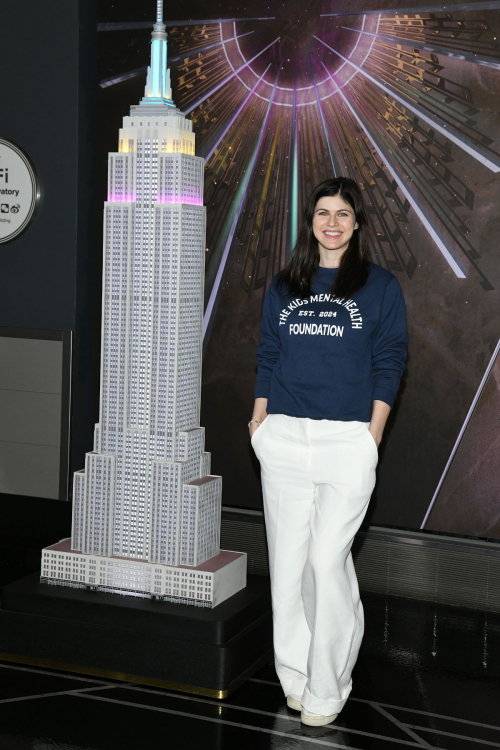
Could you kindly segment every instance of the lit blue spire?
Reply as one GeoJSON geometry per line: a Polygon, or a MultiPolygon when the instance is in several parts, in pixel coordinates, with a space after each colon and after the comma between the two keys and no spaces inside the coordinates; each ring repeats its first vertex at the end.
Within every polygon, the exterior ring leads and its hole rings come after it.
{"type": "Polygon", "coordinates": [[[170,82],[170,73],[167,67],[167,40],[166,27],[163,21],[163,0],[157,0],[157,17],[153,29],[151,47],[151,63],[148,68],[145,92],[144,96],[141,101],[141,104],[153,104],[164,103],[170,106],[173,106],[170,82]]]}

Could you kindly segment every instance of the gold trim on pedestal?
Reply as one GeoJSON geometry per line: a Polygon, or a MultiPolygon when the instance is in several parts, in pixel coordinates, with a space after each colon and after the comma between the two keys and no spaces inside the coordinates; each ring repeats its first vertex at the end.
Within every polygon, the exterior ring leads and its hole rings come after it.
{"type": "Polygon", "coordinates": [[[269,652],[260,659],[226,690],[215,689],[168,681],[150,677],[141,676],[95,668],[56,662],[48,659],[4,653],[0,653],[0,661],[17,663],[53,669],[73,673],[120,681],[129,682],[214,698],[221,700],[226,698],[252,675],[266,664],[273,653],[269,652]]]}

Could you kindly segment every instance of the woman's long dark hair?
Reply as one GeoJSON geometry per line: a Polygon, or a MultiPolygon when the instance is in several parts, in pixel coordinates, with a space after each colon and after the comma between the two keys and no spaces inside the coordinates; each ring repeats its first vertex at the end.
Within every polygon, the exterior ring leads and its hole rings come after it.
{"type": "Polygon", "coordinates": [[[311,282],[319,266],[320,259],[317,240],[313,232],[313,221],[315,208],[320,198],[339,196],[353,208],[358,226],[350,239],[348,247],[341,257],[338,274],[332,286],[331,293],[340,298],[350,297],[366,283],[369,274],[368,247],[368,221],[359,186],[354,180],[343,176],[326,180],[318,185],[312,192],[305,207],[303,220],[289,263],[279,272],[279,283],[286,291],[286,296],[308,297],[311,293],[311,282]]]}

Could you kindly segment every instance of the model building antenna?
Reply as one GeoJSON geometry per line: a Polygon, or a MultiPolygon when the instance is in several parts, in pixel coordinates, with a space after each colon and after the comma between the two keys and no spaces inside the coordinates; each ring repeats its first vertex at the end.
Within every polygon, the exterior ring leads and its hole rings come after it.
{"type": "Polygon", "coordinates": [[[144,103],[150,102],[155,103],[169,101],[171,100],[170,75],[167,65],[167,38],[166,27],[163,21],[163,0],[157,0],[157,14],[156,21],[153,27],[151,46],[151,61],[148,70],[144,97],[142,101],[144,103]]]}

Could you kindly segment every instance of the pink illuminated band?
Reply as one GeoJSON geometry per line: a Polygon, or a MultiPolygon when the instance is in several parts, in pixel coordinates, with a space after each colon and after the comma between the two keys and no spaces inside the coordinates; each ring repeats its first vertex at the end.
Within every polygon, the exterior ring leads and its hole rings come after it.
{"type": "MultiPolygon", "coordinates": [[[[190,196],[181,195],[179,199],[176,199],[172,196],[166,196],[162,195],[157,198],[156,203],[167,204],[172,204],[177,203],[202,206],[203,202],[202,198],[194,198],[190,196]]],[[[127,196],[123,197],[115,194],[108,195],[107,202],[128,203],[136,203],[137,200],[136,196],[127,196]]]]}
{"type": "Polygon", "coordinates": [[[136,203],[136,195],[130,195],[124,196],[120,194],[109,194],[107,198],[108,203],[109,202],[132,203],[136,203]]]}

